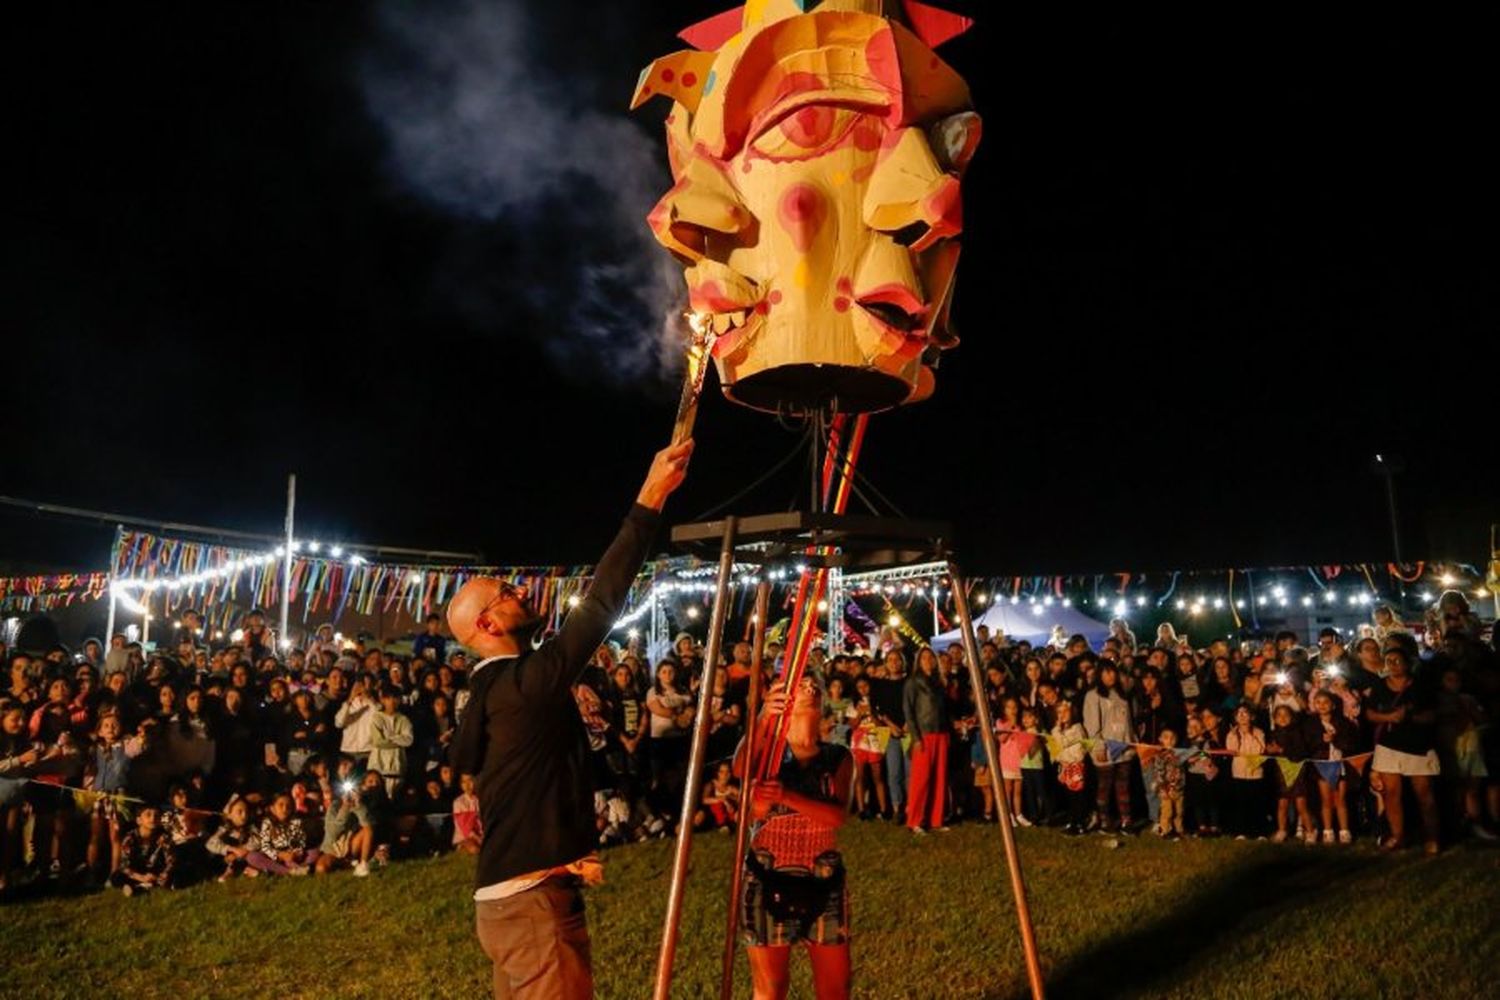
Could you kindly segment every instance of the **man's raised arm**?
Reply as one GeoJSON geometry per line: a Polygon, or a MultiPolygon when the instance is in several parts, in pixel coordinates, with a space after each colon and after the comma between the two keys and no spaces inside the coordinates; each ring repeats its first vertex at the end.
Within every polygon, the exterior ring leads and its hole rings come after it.
{"type": "Polygon", "coordinates": [[[636,501],[616,537],[598,563],[587,595],[567,616],[553,645],[559,666],[564,672],[569,685],[575,682],[600,644],[606,639],[623,610],[630,588],[644,561],[655,534],[661,510],[667,498],[684,480],[694,444],[691,439],[659,451],[655,456],[636,501]]]}

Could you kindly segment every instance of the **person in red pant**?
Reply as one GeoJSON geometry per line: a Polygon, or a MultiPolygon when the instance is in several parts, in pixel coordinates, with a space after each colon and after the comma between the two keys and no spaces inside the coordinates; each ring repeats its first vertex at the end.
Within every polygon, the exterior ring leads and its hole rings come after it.
{"type": "Polygon", "coordinates": [[[917,653],[916,670],[906,683],[902,694],[907,727],[912,739],[910,783],[907,805],[907,824],[916,835],[924,835],[929,827],[944,830],[944,793],[949,741],[949,726],[943,690],[938,677],[936,656],[930,648],[923,648],[917,653]]]}

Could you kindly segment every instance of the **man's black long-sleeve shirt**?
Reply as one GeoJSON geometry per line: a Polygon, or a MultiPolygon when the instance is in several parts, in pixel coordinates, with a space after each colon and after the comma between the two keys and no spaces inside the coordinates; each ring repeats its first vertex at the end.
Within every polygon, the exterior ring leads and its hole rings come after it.
{"type": "Polygon", "coordinates": [[[471,698],[453,745],[453,761],[458,772],[475,774],[483,832],[475,885],[481,888],[516,877],[577,861],[597,846],[587,739],[571,690],[617,620],[654,536],[660,514],[637,503],[599,563],[588,595],[570,612],[558,634],[535,650],[484,665],[470,679],[471,698]]]}

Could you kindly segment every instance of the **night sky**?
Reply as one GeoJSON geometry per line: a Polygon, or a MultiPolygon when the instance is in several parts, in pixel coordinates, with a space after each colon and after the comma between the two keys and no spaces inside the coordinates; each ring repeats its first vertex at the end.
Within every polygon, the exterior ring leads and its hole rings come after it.
{"type": "MultiPolygon", "coordinates": [[[[608,539],[672,423],[677,377],[642,361],[663,317],[631,281],[654,268],[642,216],[668,184],[659,104],[626,114],[638,70],[719,4],[557,2],[531,5],[206,4],[57,10],[9,39],[10,61],[24,81],[11,89],[3,369],[8,400],[0,494],[257,531],[278,530],[287,472],[297,472],[305,537],[482,552],[493,562],[589,562],[608,539]],[[398,161],[391,119],[474,96],[473,53],[488,44],[495,29],[495,78],[529,94],[478,93],[482,139],[450,145],[440,132],[422,172],[398,161]],[[433,46],[464,44],[470,76],[433,76],[433,46]],[[511,102],[529,118],[514,130],[489,128],[511,102]],[[543,162],[552,143],[568,146],[566,164],[543,162]]],[[[942,54],[969,78],[986,135],[967,182],[967,226],[954,322],[964,343],[944,358],[934,399],[872,420],[862,469],[905,513],[955,520],[968,568],[988,575],[1384,561],[1392,551],[1384,487],[1366,466],[1377,451],[1406,459],[1397,487],[1406,556],[1483,562],[1487,525],[1496,519],[1492,187],[1486,87],[1412,55],[1401,35],[1354,41],[1287,28],[1256,39],[1229,25],[1163,28],[1032,24],[976,1],[948,4],[980,22],[942,54]]],[[[731,496],[792,448],[796,434],[713,393],[700,413],[698,456],[670,515],[687,519],[731,496]]],[[[41,570],[103,568],[109,531],[0,512],[0,567],[41,570]]],[[[806,488],[791,470],[740,506],[743,514],[782,509],[806,488]]]]}

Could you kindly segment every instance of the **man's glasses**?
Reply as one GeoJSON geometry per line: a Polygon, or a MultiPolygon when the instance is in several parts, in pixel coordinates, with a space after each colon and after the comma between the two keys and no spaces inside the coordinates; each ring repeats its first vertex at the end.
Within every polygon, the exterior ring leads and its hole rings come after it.
{"type": "Polygon", "coordinates": [[[524,603],[529,599],[529,591],[525,588],[506,582],[501,582],[497,596],[481,610],[480,615],[485,614],[506,600],[511,599],[524,603]]]}

